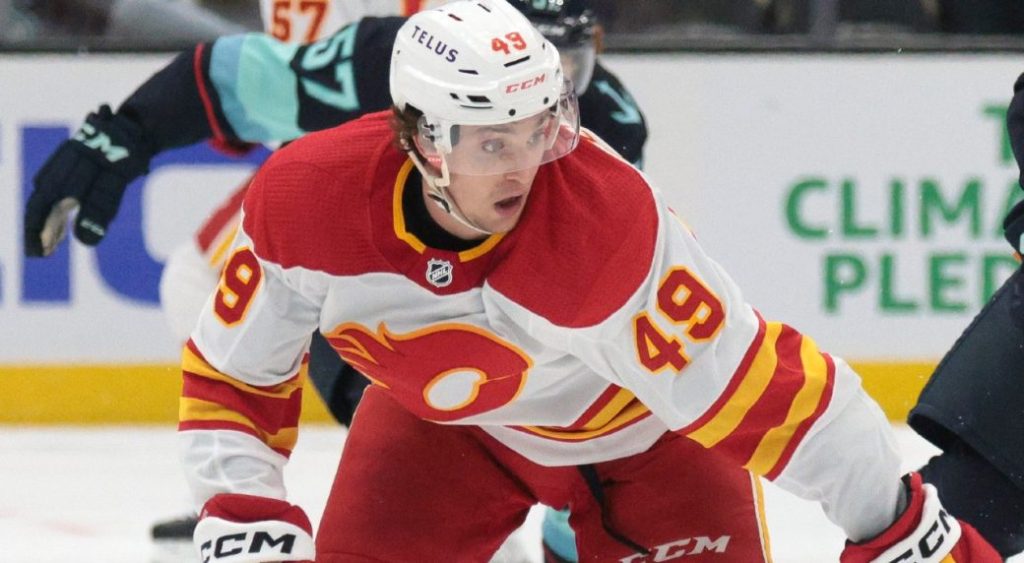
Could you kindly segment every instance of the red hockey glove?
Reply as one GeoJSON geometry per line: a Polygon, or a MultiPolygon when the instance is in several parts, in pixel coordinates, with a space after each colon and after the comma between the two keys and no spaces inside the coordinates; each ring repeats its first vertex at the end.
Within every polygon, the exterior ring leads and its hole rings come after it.
{"type": "Polygon", "coordinates": [[[929,484],[923,484],[920,474],[912,473],[903,478],[908,491],[908,506],[901,516],[887,529],[878,536],[862,543],[848,543],[841,556],[841,563],[936,563],[952,561],[959,563],[1002,563],[1003,559],[971,526],[955,519],[941,506],[936,488],[929,484]]]}
{"type": "Polygon", "coordinates": [[[205,503],[193,536],[202,563],[225,563],[312,562],[315,557],[315,549],[309,519],[301,508],[280,500],[256,496],[236,494],[217,494],[205,503]]]}

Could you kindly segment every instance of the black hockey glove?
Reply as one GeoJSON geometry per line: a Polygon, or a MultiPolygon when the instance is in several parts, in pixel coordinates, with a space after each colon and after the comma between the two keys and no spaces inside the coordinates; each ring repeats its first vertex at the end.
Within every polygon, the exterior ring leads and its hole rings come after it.
{"type": "Polygon", "coordinates": [[[1024,199],[1015,205],[1006,216],[1003,222],[1004,235],[1009,243],[1018,254],[1024,255],[1022,252],[1021,237],[1024,236],[1024,199]]]}
{"type": "MultiPolygon", "coordinates": [[[[1024,237],[1024,201],[1020,201],[1009,212],[1003,222],[1004,235],[1019,257],[1024,256],[1022,252],[1022,237],[1024,237]]],[[[1010,285],[1009,309],[1012,323],[1024,332],[1024,275],[1019,271],[1007,281],[1010,285]]]]}
{"type": "Polygon", "coordinates": [[[81,128],[49,157],[34,179],[34,189],[26,205],[24,217],[24,246],[26,255],[36,257],[50,255],[64,236],[68,216],[78,207],[74,228],[75,237],[85,244],[92,246],[99,243],[117,212],[126,186],[137,177],[146,173],[154,151],[140,126],[129,118],[112,112],[109,106],[103,104],[97,112],[89,114],[81,128]]]}

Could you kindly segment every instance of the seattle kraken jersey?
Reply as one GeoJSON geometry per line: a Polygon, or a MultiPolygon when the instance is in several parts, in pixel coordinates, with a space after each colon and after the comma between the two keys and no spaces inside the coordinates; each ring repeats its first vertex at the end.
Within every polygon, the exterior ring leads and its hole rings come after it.
{"type": "MultiPolygon", "coordinates": [[[[138,117],[159,151],[213,137],[225,143],[285,141],[295,139],[308,132],[324,129],[391,106],[388,78],[392,47],[397,32],[405,20],[399,17],[367,17],[315,43],[303,45],[283,43],[268,35],[256,33],[225,37],[179,57],[134,93],[122,106],[121,110],[138,117]]],[[[579,99],[582,125],[598,135],[629,161],[639,165],[647,135],[645,119],[631,96],[615,76],[598,62],[591,85],[579,99]]]]}
{"type": "Polygon", "coordinates": [[[258,173],[246,197],[241,231],[234,242],[217,291],[211,296],[183,356],[184,381],[180,423],[186,469],[198,503],[223,490],[282,497],[280,472],[296,440],[302,380],[311,331],[319,330],[343,358],[416,416],[443,424],[476,425],[516,452],[542,465],[578,465],[620,458],[644,451],[668,430],[678,432],[797,493],[820,500],[831,517],[849,530],[888,525],[899,485],[898,462],[884,416],[860,389],[858,378],[845,363],[819,351],[814,342],[787,325],[763,320],[637,170],[587,136],[571,154],[540,167],[519,225],[509,233],[492,235],[470,250],[433,249],[408,230],[401,201],[413,163],[392,145],[386,111],[305,137],[276,153],[258,173]]]}
{"type": "Polygon", "coordinates": [[[597,62],[588,89],[578,98],[582,125],[595,133],[628,161],[642,169],[643,149],[647,136],[646,122],[638,105],[620,80],[604,66],[597,62]]]}

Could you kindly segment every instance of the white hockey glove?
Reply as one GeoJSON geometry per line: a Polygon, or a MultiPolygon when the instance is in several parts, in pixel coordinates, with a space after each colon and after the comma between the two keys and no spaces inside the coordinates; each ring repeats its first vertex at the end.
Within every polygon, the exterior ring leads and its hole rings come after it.
{"type": "Polygon", "coordinates": [[[265,497],[237,494],[218,494],[207,501],[202,510],[193,537],[202,563],[251,563],[284,562],[312,563],[315,558],[315,549],[310,521],[302,509],[284,501],[265,497]]]}

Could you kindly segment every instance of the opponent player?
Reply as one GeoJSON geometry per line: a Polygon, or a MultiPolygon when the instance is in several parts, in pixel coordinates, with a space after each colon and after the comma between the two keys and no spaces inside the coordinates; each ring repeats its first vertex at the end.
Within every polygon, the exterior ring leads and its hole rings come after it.
{"type": "MultiPolygon", "coordinates": [[[[289,139],[308,129],[324,128],[391,103],[384,81],[387,56],[401,20],[368,18],[313,47],[283,49],[261,36],[225,39],[181,56],[130,97],[115,115],[100,113],[89,117],[91,135],[105,134],[130,150],[128,160],[112,164],[85,143],[84,132],[64,145],[37,176],[37,190],[26,213],[26,251],[32,254],[43,250],[31,243],[40,240],[41,221],[64,196],[84,200],[76,228],[79,238],[95,243],[109,222],[126,184],[145,169],[152,154],[214,134],[221,146],[240,146],[240,135],[250,141],[289,139]],[[272,111],[240,93],[257,75],[267,84],[302,85],[273,92],[296,112],[272,111]],[[356,87],[355,96],[327,96],[317,83],[340,92],[343,85],[356,87]],[[319,53],[320,66],[309,66],[310,53],[319,53]],[[323,59],[333,49],[335,60],[323,59]]],[[[599,27],[583,1],[565,2],[519,2],[515,3],[545,35],[552,38],[561,49],[563,62],[574,70],[573,77],[580,100],[583,123],[599,133],[627,158],[639,165],[647,130],[641,113],[616,77],[595,59],[599,27]]],[[[216,283],[226,246],[233,236],[244,187],[212,215],[193,241],[176,250],[169,259],[161,281],[161,301],[178,336],[185,342],[200,308],[216,283]]],[[[347,425],[366,381],[343,363],[321,338],[313,338],[309,374],[334,416],[347,425]]],[[[283,18],[297,14],[279,8],[272,31],[280,39],[306,38],[327,27],[323,22],[339,12],[308,10],[309,17],[282,24],[283,18]]],[[[573,561],[574,543],[564,519],[548,517],[544,535],[551,555],[573,561]]],[[[193,518],[156,527],[153,534],[163,539],[190,532],[193,518]]],[[[380,1],[373,9],[385,10],[380,1]]],[[[62,219],[48,224],[63,225],[62,219]]]]}
{"type": "Polygon", "coordinates": [[[638,172],[597,140],[579,131],[576,101],[554,50],[518,12],[500,0],[465,0],[415,15],[398,31],[390,71],[394,109],[303,138],[271,157],[246,194],[244,217],[217,291],[203,312],[183,356],[182,457],[196,500],[203,505],[195,543],[207,561],[484,561],[520,522],[531,504],[570,505],[581,560],[640,561],[684,554],[745,563],[767,560],[751,471],[814,501],[852,538],[843,553],[844,563],[914,561],[995,562],[1000,558],[971,527],[946,516],[935,491],[914,473],[901,480],[889,425],[845,362],[819,352],[813,342],[790,327],[761,319],[638,172]],[[286,503],[281,475],[295,437],[309,333],[320,330],[339,353],[373,380],[355,416],[315,545],[302,508],[286,503]]]}
{"type": "MultiPolygon", "coordinates": [[[[1024,273],[1018,269],[995,294],[942,360],[910,413],[909,425],[943,451],[920,470],[924,479],[938,487],[943,501],[953,515],[970,523],[1006,558],[1024,552],[1024,417],[1019,416],[1024,399],[1021,371],[1024,360],[1024,273]]],[[[1023,74],[1016,82],[1007,115],[1007,128],[1013,152],[1024,179],[1024,78],[1023,74]]],[[[1024,230],[1024,202],[1019,202],[1004,221],[1006,237],[1017,253],[1021,255],[1024,230]]]]}

